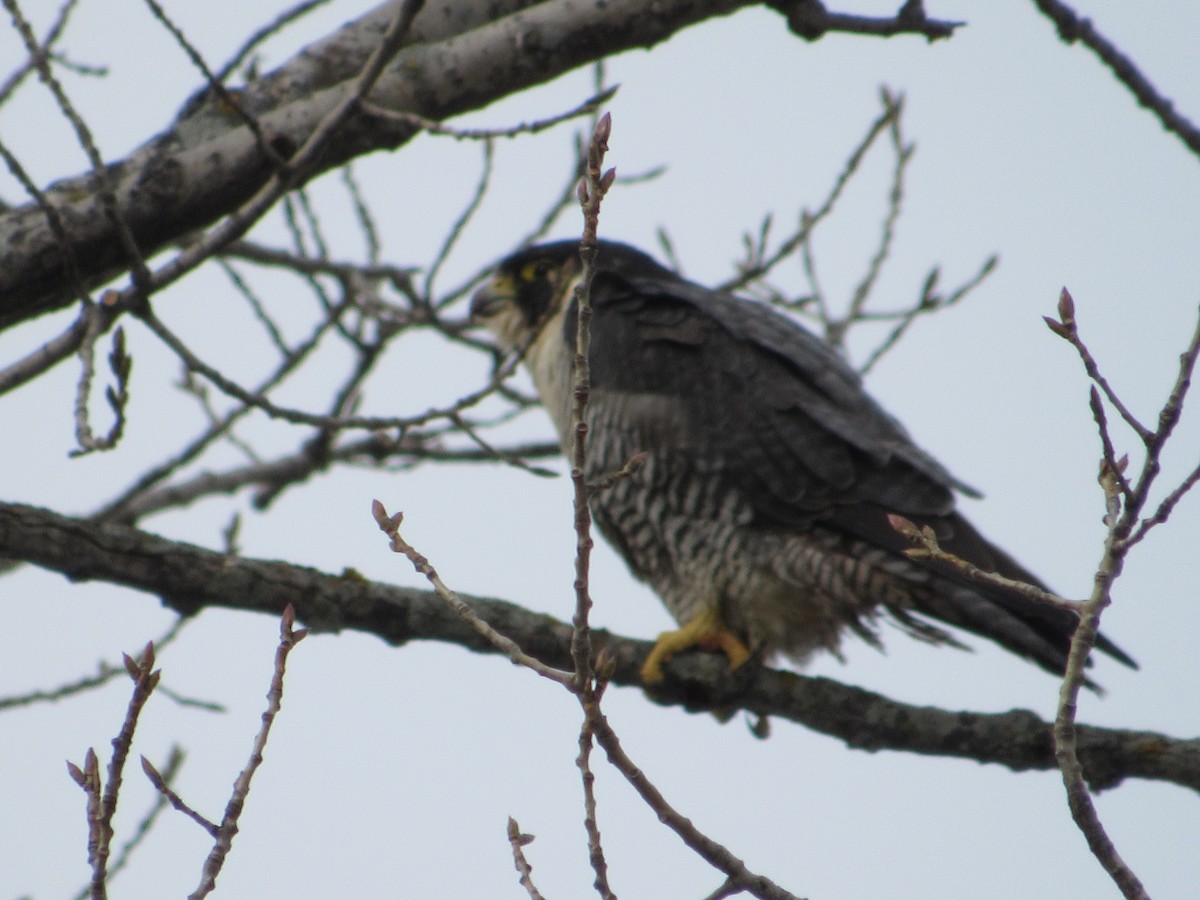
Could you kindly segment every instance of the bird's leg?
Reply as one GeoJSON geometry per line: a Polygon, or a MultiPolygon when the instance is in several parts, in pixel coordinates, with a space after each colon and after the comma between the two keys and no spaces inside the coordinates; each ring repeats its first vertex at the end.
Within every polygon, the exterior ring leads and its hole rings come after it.
{"type": "Polygon", "coordinates": [[[717,610],[707,610],[678,629],[660,634],[641,669],[641,675],[644,683],[655,683],[664,680],[663,666],[674,656],[681,651],[695,647],[720,650],[725,654],[732,670],[741,665],[752,655],[747,647],[724,623],[717,610]]]}

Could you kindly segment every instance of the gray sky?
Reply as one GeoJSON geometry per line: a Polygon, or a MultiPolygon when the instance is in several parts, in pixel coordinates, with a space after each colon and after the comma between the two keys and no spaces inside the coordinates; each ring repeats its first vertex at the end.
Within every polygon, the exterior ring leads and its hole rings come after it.
{"type": "MultiPolygon", "coordinates": [[[[613,193],[602,212],[601,234],[656,250],[655,229],[668,228],[688,277],[711,284],[729,276],[742,233],[773,212],[780,233],[821,199],[877,110],[881,84],[907,95],[906,136],[917,143],[898,238],[878,296],[908,304],[933,264],[953,286],[998,252],[1001,268],[960,307],[919,324],[870,376],[870,390],[958,475],[987,494],[962,506],[978,527],[1068,597],[1087,594],[1102,537],[1097,441],[1079,360],[1043,324],[1064,284],[1073,292],[1085,338],[1130,407],[1152,421],[1195,321],[1200,273],[1200,172],[1191,156],[1083,48],[1063,46],[1031,4],[933,1],[930,15],[971,22],[946,43],[832,36],[810,46],[789,35],[777,14],[755,10],[697,27],[654,49],[614,59],[610,163],[626,174],[668,165],[659,180],[613,193]]],[[[575,759],[579,711],[570,696],[504,661],[434,644],[391,649],[372,637],[314,636],[292,654],[283,708],[219,886],[222,898],[374,896],[521,897],[504,833],[509,814],[538,839],[526,849],[547,897],[585,897],[590,887],[575,759]]],[[[628,752],[681,811],[752,866],[799,894],[815,897],[1092,897],[1117,895],[1069,819],[1059,777],[893,753],[865,754],[782,721],[760,742],[739,717],[728,723],[651,705],[634,689],[613,689],[605,706],[628,752]]],[[[213,500],[144,523],[164,535],[214,547],[232,510],[244,510],[243,552],[404,584],[423,584],[378,534],[367,510],[373,496],[406,513],[405,534],[459,591],[502,597],[567,618],[571,608],[570,484],[495,467],[424,468],[403,475],[344,471],[287,493],[267,517],[249,513],[248,497],[213,500]]],[[[201,426],[198,411],[170,385],[179,369],[143,328],[127,325],[135,366],[129,432],[119,452],[70,461],[75,365],[62,365],[30,389],[0,399],[0,497],[86,513],[201,426]]],[[[63,768],[93,745],[105,760],[129,692],[123,682],[60,705],[7,712],[0,720],[0,897],[69,895],[87,879],[83,796],[63,768]]],[[[1200,732],[1197,589],[1192,572],[1200,505],[1193,497],[1131,557],[1103,629],[1143,665],[1136,674],[1103,660],[1094,671],[1109,695],[1082,699],[1080,721],[1187,736],[1200,732]]],[[[229,705],[222,717],[152,700],[134,749],[159,762],[173,741],[189,750],[178,790],[210,817],[218,815],[258,725],[279,626],[270,618],[206,611],[159,660],[172,689],[229,705]]],[[[79,585],[27,567],[1,582],[0,695],[51,686],[155,638],[172,619],[153,598],[100,585],[79,585]]],[[[108,80],[65,80],[110,159],[159,132],[199,83],[188,62],[137,2],[83,3],[65,45],[74,60],[111,66],[108,80]]],[[[819,658],[807,669],[912,702],[952,709],[1054,711],[1056,680],[978,641],[973,654],[922,647],[893,630],[884,655],[850,640],[846,664],[819,658]]],[[[361,160],[392,263],[427,261],[477,181],[480,147],[424,136],[399,153],[361,160]]],[[[1195,896],[1200,808],[1182,789],[1132,781],[1096,800],[1116,845],[1156,898],[1195,896]]],[[[666,831],[597,753],[601,824],[613,887],[621,897],[702,897],[722,880],[666,831]]],[[[494,191],[453,258],[445,285],[505,250],[561,187],[570,165],[570,128],[499,144],[494,191]]],[[[1080,6],[1193,121],[1200,116],[1200,6],[1095,2],[1080,6]]],[[[878,150],[815,247],[824,290],[836,300],[853,288],[875,246],[890,160],[878,150]]],[[[436,340],[410,339],[385,361],[377,387],[363,412],[396,413],[420,409],[476,384],[482,369],[454,373],[436,340]]],[[[209,839],[189,820],[167,815],[112,890],[124,898],[182,896],[195,887],[209,839]]],[[[42,185],[85,169],[82,156],[43,91],[33,87],[0,111],[0,132],[42,185]]],[[[214,360],[237,366],[255,351],[230,342],[228,286],[209,271],[164,293],[155,306],[214,360]]],[[[648,639],[671,624],[657,600],[605,546],[596,553],[594,624],[648,639]]],[[[167,4],[209,60],[222,61],[267,14],[259,3],[167,4]]],[[[581,71],[455,123],[502,126],[563,111],[591,94],[591,73],[581,71]]],[[[265,50],[264,70],[360,9],[337,4],[265,50]]],[[[1191,411],[1166,458],[1165,489],[1195,464],[1200,411],[1191,411]]],[[[70,321],[58,316],[0,336],[0,362],[14,358],[70,321]]],[[[152,801],[151,789],[131,767],[118,819],[118,841],[152,801]]],[[[550,439],[549,421],[538,412],[508,433],[550,439]]],[[[261,423],[247,433],[283,448],[289,435],[261,423]]],[[[0,61],[19,58],[14,35],[1,29],[0,61]]],[[[335,183],[313,187],[330,210],[341,200],[335,183]]],[[[362,255],[352,227],[334,255],[362,255]]],[[[0,174],[2,199],[23,200],[12,179],[0,174]]],[[[46,23],[53,4],[32,2],[27,11],[46,23]]],[[[580,222],[569,216],[555,236],[577,235],[580,222]]],[[[281,240],[278,216],[257,234],[281,240]]],[[[803,289],[798,265],[783,280],[803,289]]]]}

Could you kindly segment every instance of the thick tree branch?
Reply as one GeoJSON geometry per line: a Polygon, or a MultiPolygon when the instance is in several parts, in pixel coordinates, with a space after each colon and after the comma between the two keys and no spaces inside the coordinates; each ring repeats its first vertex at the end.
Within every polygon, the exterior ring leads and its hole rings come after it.
{"type": "MultiPolygon", "coordinates": [[[[388,2],[304,51],[296,58],[235,95],[241,111],[259,124],[252,130],[241,117],[231,116],[204,91],[189,103],[179,121],[131,155],[103,170],[115,198],[115,215],[106,216],[93,173],[60,181],[44,193],[45,208],[33,203],[0,216],[0,246],[5,247],[4,267],[0,267],[0,329],[69,304],[77,297],[79,285],[68,276],[73,266],[83,286],[92,289],[122,272],[129,255],[118,239],[113,220],[122,222],[145,258],[198,228],[204,228],[247,202],[277,169],[352,92],[357,75],[384,27],[395,15],[396,3],[388,2]],[[65,248],[46,219],[51,209],[69,244],[65,248]],[[266,147],[255,132],[268,138],[266,147]]],[[[350,116],[306,178],[314,176],[365,153],[402,146],[419,130],[408,121],[366,111],[372,107],[439,120],[466,112],[599,59],[636,47],[649,47],[698,22],[757,4],[752,0],[665,0],[650,6],[639,0],[553,0],[532,5],[511,0],[496,4],[431,3],[412,25],[409,45],[387,68],[368,97],[369,105],[350,116]]]]}
{"type": "MultiPolygon", "coordinates": [[[[460,619],[435,593],[371,583],[352,573],[336,576],[281,562],[236,558],[117,525],[98,525],[29,506],[0,503],[0,555],[25,560],[77,580],[102,580],[159,595],[167,606],[187,615],[212,606],[279,615],[289,602],[314,631],[360,630],[397,645],[413,640],[438,640],[481,652],[496,652],[493,646],[460,619]]],[[[667,681],[652,692],[653,701],[697,711],[744,709],[755,714],[788,719],[867,751],[893,750],[995,763],[1017,770],[1055,770],[1051,725],[1027,710],[988,714],[909,706],[835,681],[762,668],[731,678],[721,658],[706,654],[686,654],[669,664],[667,681]]],[[[1157,733],[1078,725],[1078,754],[1091,789],[1109,788],[1130,777],[1171,782],[1200,792],[1200,739],[1183,740],[1157,733]]],[[[484,620],[547,665],[570,669],[571,625],[498,599],[464,598],[484,620]]],[[[639,670],[652,644],[597,630],[593,632],[593,650],[611,659],[611,683],[641,687],[639,670]]]]}
{"type": "MultiPolygon", "coordinates": [[[[577,0],[551,0],[514,15],[484,23],[473,16],[462,23],[471,30],[446,35],[431,31],[428,41],[413,43],[392,62],[368,97],[373,106],[438,120],[467,111],[621,50],[658,43],[686,25],[751,4],[749,0],[672,0],[650,10],[639,0],[600,3],[577,0]]],[[[271,176],[276,167],[243,119],[219,115],[201,101],[182,120],[106,172],[117,200],[117,211],[146,257],[187,233],[207,225],[246,202],[271,176]]],[[[63,305],[75,299],[63,265],[63,252],[38,205],[28,205],[0,218],[0,245],[6,248],[5,266],[0,271],[0,328],[63,305]]],[[[122,271],[127,259],[89,174],[58,183],[44,195],[70,240],[70,253],[84,283],[92,288],[122,271]]],[[[347,67],[343,80],[327,85],[304,77],[296,88],[278,71],[270,83],[291,86],[268,107],[253,101],[266,96],[259,90],[240,107],[256,118],[273,154],[287,159],[352,90],[359,67],[347,67]]],[[[319,174],[361,154],[401,146],[419,130],[410,125],[360,112],[350,117],[310,175],[319,174]]],[[[350,50],[360,65],[378,42],[380,25],[394,17],[395,2],[362,17],[359,30],[343,30],[340,42],[323,41],[316,49],[331,54],[350,50]]]]}

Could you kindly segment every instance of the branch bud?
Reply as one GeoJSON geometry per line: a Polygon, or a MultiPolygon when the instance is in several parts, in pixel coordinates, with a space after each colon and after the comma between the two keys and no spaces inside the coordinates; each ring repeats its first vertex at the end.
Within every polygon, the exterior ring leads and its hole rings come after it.
{"type": "Polygon", "coordinates": [[[1075,311],[1073,299],[1065,286],[1061,289],[1058,305],[1058,311],[1061,322],[1065,325],[1069,327],[1073,326],[1075,322],[1075,311]]]}
{"type": "Polygon", "coordinates": [[[920,540],[921,536],[920,532],[913,522],[902,516],[895,514],[888,514],[887,518],[890,526],[901,535],[911,540],[920,540]]]}
{"type": "Polygon", "coordinates": [[[1060,322],[1048,316],[1043,316],[1044,322],[1055,334],[1064,339],[1070,339],[1072,331],[1060,322]]]}
{"type": "Polygon", "coordinates": [[[595,128],[593,136],[593,141],[607,149],[607,141],[611,134],[612,127],[611,114],[606,111],[599,119],[595,128]]]}

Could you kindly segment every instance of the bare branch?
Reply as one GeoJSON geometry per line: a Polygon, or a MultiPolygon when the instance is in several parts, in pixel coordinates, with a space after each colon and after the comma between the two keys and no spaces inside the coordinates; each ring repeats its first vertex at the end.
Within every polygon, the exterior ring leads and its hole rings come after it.
{"type": "Polygon", "coordinates": [[[488,137],[482,140],[483,154],[480,177],[472,197],[450,228],[426,273],[421,294],[426,304],[430,304],[437,276],[466,227],[480,208],[489,188],[493,171],[494,145],[492,138],[488,137]]]}
{"type": "Polygon", "coordinates": [[[1048,327],[1056,334],[1069,342],[1079,355],[1089,377],[1101,390],[1106,398],[1120,414],[1122,418],[1131,429],[1135,431],[1143,443],[1148,443],[1153,433],[1138,421],[1120,399],[1100,371],[1094,358],[1079,334],[1075,316],[1074,301],[1065,287],[1061,291],[1058,308],[1059,320],[1043,317],[1048,327]]]}
{"type": "Polygon", "coordinates": [[[222,81],[208,66],[200,53],[168,16],[157,0],[143,0],[156,20],[167,30],[208,84],[208,88],[225,108],[243,122],[253,135],[263,156],[277,167],[282,167],[285,161],[271,144],[259,120],[244,108],[232,91],[226,88],[222,81]]]}
{"type": "Polygon", "coordinates": [[[1200,156],[1200,128],[1177,112],[1172,101],[1161,95],[1135,63],[1095,28],[1089,19],[1079,17],[1068,5],[1057,0],[1032,0],[1040,12],[1054,23],[1062,40],[1069,44],[1080,41],[1129,89],[1139,103],[1155,116],[1166,130],[1177,135],[1194,156],[1200,156]]]}
{"type": "Polygon", "coordinates": [[[280,13],[270,22],[250,35],[228,62],[224,64],[214,78],[216,82],[223,83],[248,58],[255,48],[271,37],[281,33],[286,26],[296,21],[319,7],[327,4],[331,0],[305,0],[280,13]]]}
{"type": "Polygon", "coordinates": [[[731,881],[753,896],[770,900],[797,900],[794,895],[777,885],[765,876],[755,874],[748,870],[743,862],[724,847],[698,830],[691,821],[676,810],[625,753],[616,735],[597,706],[592,712],[590,719],[597,741],[605,751],[608,759],[621,773],[663,823],[678,835],[685,844],[711,865],[726,874],[731,881]]]}
{"type": "MultiPolygon", "coordinates": [[[[390,586],[273,561],[229,558],[225,554],[171,541],[121,525],[93,523],[18,504],[0,503],[0,556],[25,560],[80,580],[100,580],[129,587],[161,599],[167,607],[190,614],[206,607],[244,609],[276,616],[290,602],[304,621],[325,631],[351,629],[371,633],[396,646],[415,639],[441,641],[485,653],[507,653],[465,621],[437,593],[390,586]]],[[[655,687],[651,700],[692,710],[748,711],[754,715],[789,720],[868,751],[887,749],[996,763],[1015,770],[1055,769],[1051,728],[1032,713],[1021,711],[993,714],[945,711],[908,705],[826,679],[746,666],[742,676],[731,676],[723,656],[695,652],[672,660],[668,682],[655,687]]],[[[1157,733],[1076,725],[1080,757],[1088,782],[1094,790],[1109,788],[1130,777],[1167,781],[1200,792],[1200,739],[1183,740],[1157,733]]],[[[569,682],[571,627],[547,615],[491,598],[463,597],[480,620],[502,634],[511,636],[531,658],[559,670],[554,680],[569,682]]],[[[604,674],[610,683],[644,689],[639,673],[652,644],[593,629],[594,647],[607,653],[610,667],[604,674]]]]}
{"type": "Polygon", "coordinates": [[[283,610],[280,626],[280,640],[276,653],[274,670],[267,696],[268,705],[262,716],[262,725],[255,739],[249,761],[235,780],[234,788],[214,836],[216,840],[204,864],[199,887],[189,896],[189,900],[198,900],[208,895],[215,887],[215,881],[222,868],[238,829],[237,824],[249,793],[252,779],[263,760],[263,754],[271,728],[281,708],[284,676],[287,658],[290,652],[308,633],[308,629],[294,629],[295,613],[290,605],[283,610]]]}
{"type": "Polygon", "coordinates": [[[735,292],[768,274],[771,270],[803,245],[815,226],[830,215],[842,194],[876,140],[903,111],[903,97],[893,97],[889,91],[885,90],[880,93],[883,109],[878,117],[872,122],[863,138],[850,155],[821,206],[814,212],[803,211],[798,229],[780,244],[774,253],[759,252],[756,258],[741,265],[738,276],[717,286],[720,291],[735,292]]]}
{"type": "Polygon", "coordinates": [[[397,9],[392,21],[348,91],[319,122],[303,143],[253,196],[208,233],[153,273],[148,273],[137,291],[126,290],[117,296],[117,305],[122,308],[139,308],[139,300],[177,280],[195,268],[231,241],[243,235],[285,192],[311,174],[327,145],[380,77],[385,66],[404,44],[413,19],[422,7],[424,0],[405,0],[397,9]]]}
{"type": "Polygon", "coordinates": [[[949,308],[959,302],[968,294],[975,290],[997,267],[1000,258],[994,255],[984,261],[976,273],[947,294],[941,294],[935,291],[938,273],[936,268],[931,271],[915,304],[908,309],[893,313],[863,312],[858,321],[894,319],[898,322],[885,338],[871,352],[858,368],[860,374],[867,375],[882,357],[894,347],[918,317],[949,308]]]}
{"type": "MultiPolygon", "coordinates": [[[[35,691],[24,694],[7,697],[0,697],[0,710],[46,702],[55,702],[87,691],[103,685],[119,675],[128,672],[124,664],[118,666],[103,660],[99,665],[97,675],[84,677],[47,691],[35,691]]],[[[158,654],[173,642],[187,622],[185,618],[177,618],[158,640],[151,642],[158,654]]],[[[166,689],[160,684],[157,689],[160,693],[167,694],[166,689]]],[[[192,701],[187,705],[198,705],[192,701]]]]}
{"type": "MultiPolygon", "coordinates": [[[[135,852],[148,835],[161,814],[168,806],[168,800],[160,794],[155,802],[142,818],[134,829],[132,834],[121,846],[108,869],[108,875],[110,879],[124,869],[135,852]]],[[[165,785],[169,785],[177,775],[185,759],[185,752],[177,745],[173,745],[170,750],[166,764],[160,777],[165,785]]],[[[76,896],[76,900],[86,900],[90,892],[89,888],[85,886],[76,896]]]]}
{"type": "Polygon", "coordinates": [[[217,838],[220,830],[219,826],[209,820],[184,801],[170,786],[170,781],[165,775],[160,773],[146,757],[142,755],[141,762],[143,771],[160,796],[163,802],[169,804],[175,809],[194,821],[213,838],[217,838]]]}
{"type": "Polygon", "coordinates": [[[107,388],[105,395],[115,418],[107,435],[98,438],[92,431],[89,420],[89,403],[94,371],[94,345],[111,320],[100,307],[90,306],[86,308],[87,326],[78,352],[81,363],[81,373],[77,387],[74,410],[78,448],[71,453],[74,457],[95,451],[114,449],[121,438],[126,423],[125,412],[129,397],[128,386],[133,361],[125,351],[123,328],[118,328],[114,334],[109,362],[116,386],[107,388]]]}
{"type": "Polygon", "coordinates": [[[507,826],[507,834],[514,860],[514,864],[520,876],[520,883],[526,890],[531,900],[546,900],[532,882],[532,867],[526,859],[523,848],[534,840],[534,835],[522,833],[518,824],[515,819],[509,816],[507,826]]]}
{"type": "Polygon", "coordinates": [[[437,135],[449,136],[457,140],[470,140],[487,141],[499,138],[511,138],[526,134],[537,134],[564,122],[595,113],[616,94],[618,87],[612,86],[594,95],[574,108],[558,114],[529,122],[522,122],[511,126],[489,129],[461,129],[448,126],[438,121],[412,113],[392,111],[368,102],[363,103],[362,108],[365,113],[437,135]]]}
{"type": "MultiPolygon", "coordinates": [[[[1200,317],[1186,350],[1181,355],[1177,379],[1159,414],[1157,430],[1151,431],[1137,422],[1099,371],[1098,365],[1079,336],[1073,299],[1064,287],[1058,303],[1059,320],[1046,317],[1047,326],[1074,346],[1088,375],[1145,445],[1145,457],[1140,471],[1131,485],[1124,474],[1128,458],[1114,459],[1116,453],[1108,429],[1103,407],[1095,388],[1091,391],[1091,404],[1101,437],[1103,455],[1099,479],[1104,495],[1107,532],[1102,556],[1096,571],[1092,596],[1082,605],[1079,624],[1071,640],[1054,726],[1055,752],[1073,818],[1099,862],[1128,899],[1148,896],[1139,879],[1120,855],[1105,830],[1092,801],[1079,755],[1076,721],[1078,693],[1086,681],[1082,672],[1099,633],[1101,613],[1111,602],[1111,587],[1120,574],[1129,548],[1152,527],[1157,516],[1138,522],[1150,491],[1161,470],[1160,456],[1179,420],[1200,348],[1200,317]]],[[[1194,469],[1168,497],[1167,513],[1198,478],[1194,469]]]]}
{"type": "Polygon", "coordinates": [[[101,786],[97,756],[91,748],[87,751],[83,768],[67,763],[70,776],[87,792],[89,832],[88,853],[91,870],[90,894],[93,900],[103,900],[107,895],[108,863],[113,835],[112,819],[115,813],[122,782],[124,765],[130,751],[139,715],[159,681],[160,673],[152,668],[155,660],[154,645],[148,643],[137,660],[124,655],[124,668],[134,682],[134,687],[120,731],[112,741],[113,752],[108,768],[106,782],[101,786]]]}
{"type": "Polygon", "coordinates": [[[2,0],[36,67],[40,78],[52,94],[61,112],[71,125],[91,165],[91,177],[105,216],[108,220],[125,255],[135,283],[144,297],[150,274],[141,250],[130,226],[121,211],[108,170],[86,122],[76,110],[50,68],[49,59],[41,50],[29,24],[23,15],[15,0],[2,0]]]}
{"type": "MultiPolygon", "coordinates": [[[[576,328],[572,366],[572,405],[569,430],[572,442],[570,457],[576,539],[575,578],[576,605],[573,620],[572,656],[575,663],[575,683],[578,690],[590,695],[592,682],[590,631],[588,617],[592,603],[589,588],[590,553],[592,548],[590,498],[587,482],[587,410],[591,387],[589,361],[591,316],[590,291],[596,263],[598,222],[603,198],[615,178],[615,170],[601,171],[612,126],[610,114],[605,113],[598,121],[589,143],[585,173],[577,192],[584,219],[584,225],[580,248],[581,271],[574,293],[576,308],[576,328]]],[[[591,697],[581,697],[581,702],[587,703],[591,697]]]]}
{"type": "Polygon", "coordinates": [[[805,40],[814,41],[833,31],[887,37],[905,34],[924,35],[930,42],[949,37],[965,23],[952,21],[928,19],[919,0],[907,0],[895,17],[879,18],[827,12],[821,0],[770,0],[769,5],[785,15],[790,31],[805,40]]]}
{"type": "Polygon", "coordinates": [[[986,571],[961,558],[942,549],[932,528],[927,526],[920,528],[904,517],[890,513],[887,518],[892,528],[902,535],[920,546],[904,552],[913,559],[931,559],[949,564],[972,579],[1011,591],[1034,600],[1079,614],[1083,606],[1081,602],[1062,598],[1034,585],[1008,578],[997,573],[986,571]]]}
{"type": "MultiPolygon", "coordinates": [[[[591,768],[591,753],[593,748],[594,734],[590,715],[585,714],[578,738],[579,752],[575,761],[581,776],[584,801],[584,824],[587,837],[588,858],[595,875],[593,885],[597,894],[604,900],[617,900],[609,884],[607,874],[607,865],[597,818],[597,803],[595,793],[595,775],[591,768]]],[[[597,689],[588,701],[581,700],[587,710],[587,703],[593,703],[598,709],[601,690],[597,689]]]]}
{"type": "MultiPolygon", "coordinates": [[[[411,139],[417,130],[362,114],[341,118],[366,99],[362,79],[351,81],[364,67],[368,46],[376,51],[382,23],[392,20],[398,5],[390,2],[363,15],[275,71],[246,86],[241,104],[260,121],[275,150],[289,159],[286,180],[268,165],[247,127],[227,122],[206,106],[189,111],[173,128],[111,167],[110,175],[118,179],[122,213],[148,255],[226,215],[222,223],[156,271],[151,286],[157,289],[176,280],[219,247],[241,235],[280,194],[278,181],[286,188],[373,149],[393,149],[411,139]],[[168,201],[156,189],[153,206],[129,185],[149,182],[174,192],[168,201]],[[179,174],[182,184],[172,189],[154,175],[164,170],[179,174]],[[341,121],[337,141],[327,142],[324,134],[341,121]]],[[[653,45],[691,24],[752,5],[752,0],[720,0],[704,4],[675,0],[649,8],[640,0],[620,0],[581,7],[563,0],[534,4],[510,0],[457,10],[454,16],[421,18],[401,64],[390,66],[369,96],[372,104],[441,121],[626,48],[653,45]],[[559,36],[532,65],[527,42],[542,33],[559,36]]],[[[71,224],[68,244],[81,255],[80,279],[73,281],[52,256],[54,240],[36,206],[0,215],[0,241],[10,242],[0,281],[0,294],[8,301],[0,313],[0,328],[64,305],[77,294],[76,283],[95,288],[124,269],[126,258],[115,250],[116,237],[83,178],[61,180],[48,192],[71,224]]]]}
{"type": "Polygon", "coordinates": [[[573,678],[572,673],[548,666],[523,651],[518,644],[492,627],[453,591],[446,586],[429,560],[404,540],[399,533],[399,527],[403,520],[403,512],[390,517],[381,502],[375,499],[372,504],[372,514],[379,528],[389,537],[392,550],[407,557],[417,572],[429,580],[437,595],[468,625],[497,650],[507,656],[515,664],[525,666],[543,677],[564,685],[569,685],[573,678]]]}

